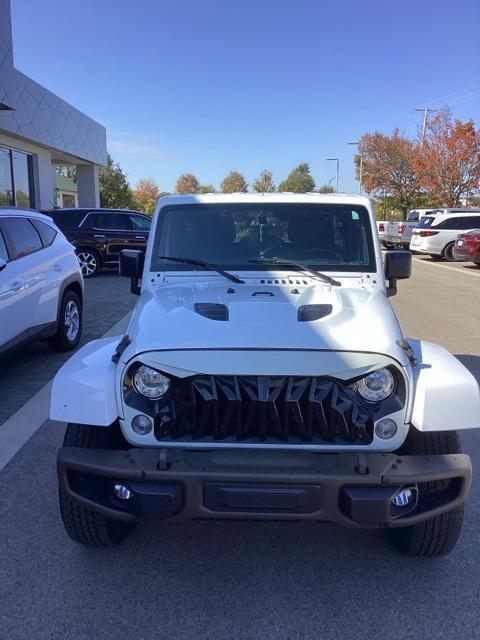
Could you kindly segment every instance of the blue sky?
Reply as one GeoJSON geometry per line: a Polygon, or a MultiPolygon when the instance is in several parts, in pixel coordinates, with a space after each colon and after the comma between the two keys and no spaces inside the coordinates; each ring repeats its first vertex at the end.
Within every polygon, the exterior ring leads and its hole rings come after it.
{"type": "Polygon", "coordinates": [[[329,1],[313,0],[73,0],[63,3],[52,0],[11,0],[15,66],[106,126],[109,150],[135,183],[140,177],[154,177],[162,190],[172,190],[179,173],[193,171],[203,183],[218,183],[230,169],[240,170],[251,183],[264,167],[272,171],[278,183],[298,162],[307,161],[319,186],[334,176],[334,163],[326,162],[325,157],[340,157],[340,190],[357,191],[352,164],[353,148],[346,144],[368,130],[390,131],[395,127],[414,135],[422,117],[414,108],[450,102],[456,118],[480,120],[480,3],[476,0],[329,1]]]}

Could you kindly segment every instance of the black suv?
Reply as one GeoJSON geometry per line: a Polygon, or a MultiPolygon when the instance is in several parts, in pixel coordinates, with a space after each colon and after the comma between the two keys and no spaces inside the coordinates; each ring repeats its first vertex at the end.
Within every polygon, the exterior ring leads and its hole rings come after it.
{"type": "Polygon", "coordinates": [[[51,217],[67,238],[75,247],[84,278],[92,277],[103,267],[114,266],[118,264],[120,250],[127,248],[145,250],[151,223],[151,218],[145,214],[137,211],[117,209],[103,209],[74,208],[70,209],[56,209],[46,210],[42,212],[51,217]]]}

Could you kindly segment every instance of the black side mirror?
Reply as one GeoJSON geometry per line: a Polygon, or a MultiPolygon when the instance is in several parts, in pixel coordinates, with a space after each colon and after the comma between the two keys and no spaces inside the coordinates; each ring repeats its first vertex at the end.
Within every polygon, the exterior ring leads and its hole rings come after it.
{"type": "Polygon", "coordinates": [[[140,295],[141,289],[139,282],[142,277],[144,267],[145,257],[144,252],[137,250],[125,249],[120,252],[119,267],[119,275],[129,277],[131,278],[131,285],[130,289],[133,294],[140,295]]]}
{"type": "Polygon", "coordinates": [[[397,279],[406,279],[411,276],[412,264],[412,255],[410,251],[400,250],[393,251],[387,251],[385,254],[384,261],[385,277],[388,281],[387,292],[387,296],[392,296],[397,294],[397,279]]]}

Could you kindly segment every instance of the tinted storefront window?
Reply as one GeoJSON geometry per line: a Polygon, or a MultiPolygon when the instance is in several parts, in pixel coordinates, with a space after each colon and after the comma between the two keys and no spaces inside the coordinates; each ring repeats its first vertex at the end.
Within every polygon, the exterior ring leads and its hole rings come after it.
{"type": "Polygon", "coordinates": [[[35,207],[34,197],[32,167],[32,157],[28,154],[15,150],[4,147],[0,147],[0,206],[35,207]]]}

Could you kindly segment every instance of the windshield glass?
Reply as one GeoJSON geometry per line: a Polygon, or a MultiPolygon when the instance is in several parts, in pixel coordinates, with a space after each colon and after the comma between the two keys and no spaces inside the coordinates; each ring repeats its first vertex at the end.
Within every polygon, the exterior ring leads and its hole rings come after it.
{"type": "Polygon", "coordinates": [[[191,270],[192,266],[160,260],[160,256],[192,258],[216,264],[227,269],[261,270],[272,269],[272,265],[251,263],[271,258],[286,259],[317,268],[322,271],[344,271],[375,272],[375,259],[368,211],[364,206],[333,204],[286,204],[282,203],[258,204],[233,204],[211,204],[173,205],[162,208],[154,242],[151,267],[152,271],[179,270],[191,270]]]}
{"type": "Polygon", "coordinates": [[[435,218],[433,217],[423,217],[417,226],[417,228],[425,228],[431,226],[431,225],[435,218]]]}

